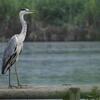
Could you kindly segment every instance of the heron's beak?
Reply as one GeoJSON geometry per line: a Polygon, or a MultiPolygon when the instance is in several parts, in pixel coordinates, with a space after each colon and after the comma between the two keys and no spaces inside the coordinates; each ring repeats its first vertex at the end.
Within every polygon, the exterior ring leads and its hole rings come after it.
{"type": "Polygon", "coordinates": [[[36,11],[35,10],[27,12],[31,14],[32,13],[36,13],[36,11]]]}

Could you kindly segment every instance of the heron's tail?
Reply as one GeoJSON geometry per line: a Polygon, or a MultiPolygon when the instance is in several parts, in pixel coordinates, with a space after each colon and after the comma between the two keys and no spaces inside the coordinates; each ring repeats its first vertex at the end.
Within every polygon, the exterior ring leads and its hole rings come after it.
{"type": "Polygon", "coordinates": [[[10,66],[8,65],[5,66],[4,64],[2,67],[1,74],[5,74],[10,68],[10,66]]]}
{"type": "Polygon", "coordinates": [[[3,70],[1,73],[1,74],[5,74],[3,70]]]}
{"type": "Polygon", "coordinates": [[[5,74],[3,67],[2,66],[1,74],[5,74]]]}
{"type": "Polygon", "coordinates": [[[5,68],[6,68],[4,64],[2,64],[1,74],[5,74],[5,68]]]}

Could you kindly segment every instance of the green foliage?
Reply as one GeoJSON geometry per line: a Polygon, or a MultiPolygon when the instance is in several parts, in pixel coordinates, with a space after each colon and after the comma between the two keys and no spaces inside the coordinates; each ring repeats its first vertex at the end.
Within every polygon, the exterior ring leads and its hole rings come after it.
{"type": "MultiPolygon", "coordinates": [[[[99,30],[100,24],[100,0],[0,0],[0,24],[1,22],[0,28],[1,26],[0,32],[2,29],[3,24],[7,24],[7,26],[9,22],[12,26],[11,27],[17,29],[18,21],[18,13],[21,8],[28,8],[34,10],[38,11],[37,12],[33,17],[38,21],[43,22],[50,25],[66,27],[65,26],[71,27],[70,26],[77,26],[91,27],[95,29],[97,31],[95,32],[100,32],[100,28],[99,30]],[[13,26],[14,25],[10,23],[15,23],[16,25],[16,27],[14,27],[13,26]],[[67,25],[71,25],[69,26],[67,25]]],[[[88,33],[90,32],[89,30],[88,33]]],[[[10,34],[9,31],[8,33],[10,34]]],[[[98,37],[97,35],[96,37],[98,37]]]]}
{"type": "Polygon", "coordinates": [[[0,13],[1,13],[0,17],[2,17],[4,19],[9,20],[9,17],[14,16],[18,14],[17,12],[22,8],[26,8],[27,7],[31,9],[34,9],[38,11],[37,18],[39,20],[41,20],[47,22],[51,24],[55,24],[57,25],[61,24],[62,25],[64,23],[69,23],[67,22],[71,23],[76,24],[82,23],[85,20],[91,17],[91,21],[94,21],[99,18],[100,14],[100,1],[98,0],[0,0],[0,13]]]}
{"type": "Polygon", "coordinates": [[[57,24],[55,25],[62,24],[67,22],[71,22],[73,23],[76,16],[80,16],[79,15],[83,9],[83,5],[84,6],[82,1],[80,0],[37,0],[36,4],[36,8],[39,12],[39,19],[47,22],[51,24],[57,24]]]}

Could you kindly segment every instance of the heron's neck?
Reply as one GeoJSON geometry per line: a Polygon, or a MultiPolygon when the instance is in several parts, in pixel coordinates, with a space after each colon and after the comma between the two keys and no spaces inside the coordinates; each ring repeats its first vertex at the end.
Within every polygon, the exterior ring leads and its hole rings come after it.
{"type": "Polygon", "coordinates": [[[27,24],[25,20],[24,19],[24,15],[19,14],[20,20],[22,27],[21,33],[19,35],[21,36],[19,36],[22,42],[23,41],[24,41],[26,36],[27,30],[27,24]]]}

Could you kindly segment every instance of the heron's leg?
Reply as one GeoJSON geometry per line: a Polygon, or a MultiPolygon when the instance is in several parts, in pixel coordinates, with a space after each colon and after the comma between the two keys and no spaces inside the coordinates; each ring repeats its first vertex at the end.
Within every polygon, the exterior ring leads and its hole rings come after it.
{"type": "Polygon", "coordinates": [[[16,63],[15,65],[15,72],[17,80],[17,81],[18,86],[21,86],[19,80],[18,73],[17,72],[16,63]]]}
{"type": "Polygon", "coordinates": [[[11,73],[10,75],[11,69],[9,67],[9,88],[11,88],[12,87],[11,82],[11,73]]]}
{"type": "Polygon", "coordinates": [[[24,85],[20,84],[19,75],[18,75],[16,63],[15,64],[15,71],[17,80],[18,88],[26,87],[28,85],[24,85]]]}
{"type": "Polygon", "coordinates": [[[15,87],[16,89],[16,86],[11,85],[11,69],[9,67],[9,84],[8,88],[12,88],[15,87]]]}

